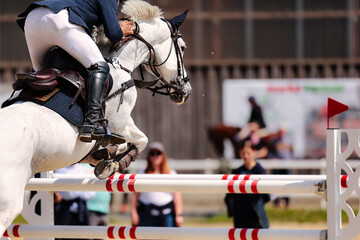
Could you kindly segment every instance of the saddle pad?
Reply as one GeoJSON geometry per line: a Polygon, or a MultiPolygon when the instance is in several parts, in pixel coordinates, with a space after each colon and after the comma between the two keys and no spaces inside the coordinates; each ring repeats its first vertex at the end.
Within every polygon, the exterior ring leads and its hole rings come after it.
{"type": "Polygon", "coordinates": [[[85,107],[85,103],[81,97],[78,97],[75,103],[71,107],[71,102],[75,93],[68,88],[62,88],[61,90],[47,101],[45,102],[44,106],[50,109],[51,109],[59,114],[64,118],[75,125],[79,127],[81,127],[83,123],[84,119],[85,107]]]}
{"type": "MultiPolygon", "coordinates": [[[[71,102],[77,91],[72,85],[67,84],[67,87],[62,87],[58,90],[53,91],[41,97],[27,97],[26,95],[18,97],[14,99],[10,99],[4,102],[1,107],[2,108],[9,106],[18,101],[30,101],[46,107],[54,111],[70,122],[79,127],[83,124],[85,112],[85,102],[82,97],[78,97],[75,103],[71,107],[71,102]]],[[[105,97],[109,94],[113,86],[113,80],[111,75],[109,73],[109,85],[105,97]]]]}
{"type": "Polygon", "coordinates": [[[64,87],[59,90],[46,101],[41,101],[44,99],[38,99],[27,97],[20,97],[13,99],[8,100],[3,103],[2,108],[9,106],[18,101],[24,101],[24,102],[28,101],[33,102],[46,107],[54,111],[70,122],[79,127],[83,126],[82,125],[84,120],[85,104],[84,100],[80,97],[78,97],[75,103],[71,107],[71,102],[76,91],[73,89],[71,89],[64,87]]]}

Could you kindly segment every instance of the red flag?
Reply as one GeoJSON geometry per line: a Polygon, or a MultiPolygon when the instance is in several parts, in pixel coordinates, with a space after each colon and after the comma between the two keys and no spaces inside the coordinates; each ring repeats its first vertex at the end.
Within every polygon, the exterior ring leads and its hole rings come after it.
{"type": "Polygon", "coordinates": [[[348,110],[349,108],[348,106],[337,101],[333,99],[329,98],[328,99],[328,108],[327,125],[328,129],[329,127],[329,121],[330,117],[332,117],[343,112],[348,110]]]}

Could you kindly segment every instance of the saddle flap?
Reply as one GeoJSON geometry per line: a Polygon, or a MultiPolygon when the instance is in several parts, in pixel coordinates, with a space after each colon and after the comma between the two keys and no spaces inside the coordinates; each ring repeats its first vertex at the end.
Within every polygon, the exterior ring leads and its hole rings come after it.
{"type": "Polygon", "coordinates": [[[70,70],[62,70],[57,76],[65,80],[73,85],[77,88],[78,88],[78,94],[76,95],[76,99],[77,97],[80,93],[83,99],[86,99],[86,92],[85,81],[83,77],[81,75],[74,71],[70,70]]]}

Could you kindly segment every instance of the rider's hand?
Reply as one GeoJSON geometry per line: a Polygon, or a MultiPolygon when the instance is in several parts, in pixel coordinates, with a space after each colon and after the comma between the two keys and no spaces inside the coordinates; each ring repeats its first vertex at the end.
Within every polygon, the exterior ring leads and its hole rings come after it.
{"type": "Polygon", "coordinates": [[[120,22],[120,26],[123,32],[124,37],[128,36],[132,34],[133,34],[134,29],[134,25],[132,21],[125,20],[120,22]]]}

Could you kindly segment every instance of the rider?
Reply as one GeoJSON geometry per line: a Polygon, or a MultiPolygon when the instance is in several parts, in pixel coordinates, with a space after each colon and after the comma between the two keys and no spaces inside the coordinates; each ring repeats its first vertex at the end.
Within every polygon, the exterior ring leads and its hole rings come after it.
{"type": "Polygon", "coordinates": [[[113,42],[118,42],[125,36],[133,34],[133,23],[129,21],[122,21],[119,25],[118,16],[118,7],[120,0],[45,0],[32,3],[28,7],[24,12],[18,16],[22,18],[17,20],[18,24],[24,32],[32,64],[35,71],[40,70],[44,62],[44,56],[53,46],[58,46],[65,50],[83,65],[89,72],[86,83],[87,93],[85,120],[80,130],[80,140],[84,142],[91,142],[94,136],[104,136],[105,130],[101,124],[100,113],[103,100],[103,93],[105,86],[105,81],[109,73],[109,67],[97,46],[91,37],[91,31],[94,25],[99,26],[103,24],[106,37],[113,42]]]}

